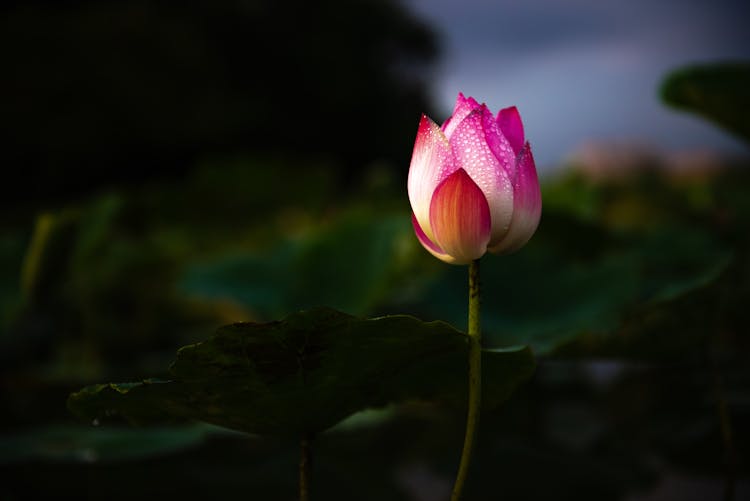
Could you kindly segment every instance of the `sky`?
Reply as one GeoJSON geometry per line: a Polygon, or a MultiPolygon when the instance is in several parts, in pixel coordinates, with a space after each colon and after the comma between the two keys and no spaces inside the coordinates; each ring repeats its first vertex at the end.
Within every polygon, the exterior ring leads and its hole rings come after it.
{"type": "Polygon", "coordinates": [[[433,26],[441,37],[443,55],[433,78],[433,97],[445,116],[432,118],[441,122],[451,111],[458,91],[487,104],[493,110],[512,105],[518,106],[540,171],[559,166],[585,146],[593,144],[623,144],[680,153],[713,151],[729,154],[750,154],[750,149],[730,135],[692,115],[665,107],[658,99],[658,86],[665,74],[681,65],[750,58],[750,2],[730,0],[639,0],[622,1],[588,0],[404,0],[409,8],[433,26]]]}

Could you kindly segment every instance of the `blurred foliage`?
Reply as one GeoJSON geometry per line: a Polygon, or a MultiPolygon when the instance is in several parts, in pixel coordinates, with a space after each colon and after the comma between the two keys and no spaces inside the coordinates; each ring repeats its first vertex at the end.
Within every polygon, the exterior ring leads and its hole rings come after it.
{"type": "Polygon", "coordinates": [[[680,69],[670,74],[662,84],[661,93],[662,99],[671,106],[699,114],[746,141],[750,141],[750,62],[729,62],[731,63],[697,65],[680,69]]]}
{"type": "MultiPolygon", "coordinates": [[[[411,233],[402,180],[373,168],[358,185],[342,193],[324,163],[309,163],[300,169],[300,158],[263,156],[213,160],[179,183],[161,183],[99,195],[74,206],[41,215],[35,227],[6,227],[0,240],[4,266],[2,355],[3,471],[14,480],[3,487],[8,497],[23,492],[46,495],[54,481],[60,494],[85,496],[88,489],[64,479],[85,471],[89,488],[124,500],[147,488],[137,480],[115,493],[111,486],[124,475],[134,479],[158,465],[161,481],[149,480],[150,492],[177,492],[196,498],[209,487],[230,496],[250,489],[268,498],[294,492],[297,447],[291,442],[194,431],[74,427],[63,406],[67,394],[85,384],[105,380],[135,380],[147,373],[161,377],[177,346],[198,341],[217,326],[228,322],[273,320],[300,309],[324,304],[364,317],[408,311],[425,320],[446,320],[461,328],[465,317],[465,268],[446,266],[425,253],[411,233]],[[202,468],[201,487],[178,473],[185,468],[202,468]],[[115,454],[118,436],[135,444],[115,454]]],[[[745,421],[748,417],[747,326],[750,297],[750,203],[746,195],[750,169],[743,165],[699,171],[642,170],[603,179],[575,169],[545,181],[543,222],[529,245],[515,255],[483,259],[483,317],[488,348],[530,342],[540,360],[538,374],[497,412],[485,412],[471,498],[494,499],[485,489],[501,475],[507,495],[516,499],[619,499],[653,487],[664,471],[715,479],[711,488],[721,490],[726,453],[718,409],[723,401],[734,424],[733,467],[741,479],[747,478],[745,421]]],[[[464,413],[440,406],[408,405],[356,418],[360,424],[336,426],[316,439],[316,492],[326,498],[417,499],[417,492],[444,492],[453,475],[464,413]]],[[[448,369],[440,377],[461,379],[460,369],[448,369]]]]}
{"type": "MultiPolygon", "coordinates": [[[[197,420],[245,432],[299,438],[320,433],[355,412],[396,402],[415,400],[430,400],[443,403],[466,403],[465,380],[453,377],[465,370],[468,346],[466,335],[441,322],[426,323],[403,314],[362,320],[325,307],[290,315],[282,320],[268,323],[238,323],[222,327],[208,340],[181,348],[170,368],[170,380],[148,380],[138,383],[93,385],[73,394],[68,401],[69,409],[84,417],[99,420],[117,416],[135,424],[150,424],[168,421],[197,420]]],[[[528,348],[519,347],[502,350],[484,350],[483,371],[486,376],[482,401],[487,408],[492,408],[508,398],[515,387],[533,374],[534,360],[528,348]]]]}
{"type": "Polygon", "coordinates": [[[375,311],[392,293],[411,279],[408,274],[414,259],[410,221],[400,213],[377,218],[369,211],[358,211],[347,215],[332,228],[325,228],[305,238],[288,238],[271,248],[257,253],[234,253],[191,266],[187,271],[180,285],[187,294],[205,299],[234,300],[261,318],[272,319],[294,310],[323,304],[361,315],[375,311]]]}
{"type": "MultiPolygon", "coordinates": [[[[388,134],[412,141],[413,119],[406,134],[394,124],[420,106],[418,78],[404,88],[401,71],[368,73],[395,52],[426,60],[433,49],[430,36],[392,4],[361,1],[345,8],[369,21],[333,27],[317,18],[339,4],[313,9],[237,3],[179,9],[160,4],[81,3],[68,10],[42,2],[4,6],[4,38],[25,40],[41,62],[13,54],[11,87],[54,61],[62,68],[20,93],[10,112],[16,178],[4,185],[11,192],[0,228],[0,418],[0,499],[161,496],[189,498],[254,496],[262,500],[295,496],[297,450],[287,439],[240,435],[204,426],[80,427],[64,409],[69,392],[101,380],[137,380],[146,373],[157,378],[143,383],[91,387],[78,399],[87,417],[111,418],[109,396],[119,403],[147,387],[172,388],[205,365],[184,363],[188,354],[227,355],[214,343],[237,338],[229,330],[183,351],[171,373],[164,370],[177,346],[198,342],[219,324],[271,321],[313,306],[331,306],[361,318],[406,312],[427,321],[444,320],[461,329],[466,315],[466,269],[439,263],[420,247],[410,229],[404,177],[394,173],[377,142],[401,148],[388,134]],[[340,33],[376,31],[374,52],[358,71],[344,70],[334,53],[286,67],[294,76],[263,71],[278,56],[295,63],[289,40],[263,37],[280,23],[309,37],[312,55],[330,46],[351,56],[363,47],[337,43],[340,33]],[[299,112],[285,100],[289,85],[309,91],[304,134],[294,133],[299,112]],[[79,68],[102,54],[108,57],[95,78],[79,68]],[[388,125],[371,117],[352,126],[362,106],[382,114],[388,125]],[[39,131],[34,105],[55,110],[39,131]],[[352,93],[344,104],[327,91],[333,83],[352,93]],[[344,184],[341,173],[354,158],[357,172],[344,184]],[[110,122],[98,123],[94,106],[105,110],[110,122]],[[117,187],[119,174],[139,182],[117,187]],[[72,98],[46,100],[52,89],[72,98]],[[44,174],[46,183],[17,183],[44,174]],[[163,174],[188,169],[184,176],[167,178],[163,174]],[[105,107],[114,94],[120,108],[105,107]],[[398,89],[386,100],[377,92],[398,89]],[[230,112],[212,117],[214,107],[230,112]],[[252,141],[237,140],[250,130],[252,141]]],[[[647,165],[624,172],[573,168],[543,182],[543,221],[531,242],[515,255],[483,259],[483,318],[487,354],[528,362],[528,351],[502,351],[508,345],[531,344],[539,362],[536,375],[497,410],[485,410],[469,498],[496,500],[498,481],[507,499],[634,499],[673,479],[702,479],[697,494],[716,499],[738,479],[736,500],[749,494],[750,388],[748,326],[750,322],[750,166],[743,162],[686,169],[647,165]]],[[[449,406],[413,402],[355,414],[315,440],[315,496],[324,499],[442,499],[449,490],[462,438],[463,413],[449,406]]],[[[400,396],[423,396],[420,385],[455,396],[465,373],[457,362],[422,353],[405,385],[382,375],[383,392],[353,391],[357,406],[325,382],[311,391],[304,410],[275,409],[298,424],[314,420],[318,432],[360,407],[379,406],[400,396]]],[[[744,67],[726,66],[676,72],[663,87],[668,102],[692,109],[747,138],[744,67]]],[[[343,334],[327,341],[354,383],[374,380],[369,369],[382,356],[398,366],[432,330],[403,333],[403,326],[373,337],[373,349],[356,352],[343,334]]],[[[273,406],[241,401],[245,413],[271,419],[273,406]]],[[[487,387],[502,386],[510,366],[487,376],[487,387]]],[[[461,335],[443,323],[441,342],[460,344],[461,335]]],[[[148,412],[161,414],[164,394],[155,394],[158,401],[148,412]]],[[[238,368],[231,355],[220,371],[238,368]]],[[[177,417],[196,417],[195,408],[177,417]]]]}

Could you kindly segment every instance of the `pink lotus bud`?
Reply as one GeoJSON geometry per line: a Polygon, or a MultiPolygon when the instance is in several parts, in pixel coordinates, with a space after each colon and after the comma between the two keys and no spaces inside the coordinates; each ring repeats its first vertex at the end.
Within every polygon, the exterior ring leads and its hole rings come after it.
{"type": "Polygon", "coordinates": [[[515,107],[505,108],[495,117],[485,105],[459,94],[453,113],[441,127],[424,114],[420,122],[408,176],[408,193],[413,212],[412,221],[418,239],[429,252],[443,261],[454,264],[466,264],[484,255],[487,250],[494,253],[509,253],[519,249],[529,240],[537,228],[541,213],[541,195],[534,161],[529,144],[525,139],[520,115],[515,107]]]}

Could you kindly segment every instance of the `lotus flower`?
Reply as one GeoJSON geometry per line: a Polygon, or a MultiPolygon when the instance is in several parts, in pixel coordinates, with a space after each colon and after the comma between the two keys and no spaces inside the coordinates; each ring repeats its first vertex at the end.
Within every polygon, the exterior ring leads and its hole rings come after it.
{"type": "Polygon", "coordinates": [[[489,252],[504,254],[518,250],[529,240],[537,228],[541,213],[541,195],[534,161],[529,143],[525,141],[521,118],[515,107],[501,109],[495,117],[485,105],[459,94],[452,114],[441,127],[425,115],[421,117],[408,177],[408,193],[413,213],[412,222],[419,241],[435,257],[452,264],[467,264],[489,252]]]}

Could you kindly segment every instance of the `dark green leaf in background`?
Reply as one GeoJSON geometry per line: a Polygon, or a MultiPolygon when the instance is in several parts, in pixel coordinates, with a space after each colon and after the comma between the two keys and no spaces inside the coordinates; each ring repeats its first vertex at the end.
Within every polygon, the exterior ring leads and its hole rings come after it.
{"type": "Polygon", "coordinates": [[[663,83],[661,89],[662,99],[671,106],[700,114],[746,141],[750,141],[750,63],[744,62],[713,64],[682,68],[670,74],[663,83]]]}
{"type": "Polygon", "coordinates": [[[238,253],[221,256],[189,267],[179,285],[189,296],[204,300],[229,300],[235,302],[261,318],[277,318],[296,310],[324,305],[363,315],[371,312],[376,305],[390,296],[394,279],[403,273],[403,255],[413,248],[413,232],[407,216],[400,213],[393,215],[350,215],[334,226],[302,238],[287,239],[266,252],[238,253]]]}
{"type": "Polygon", "coordinates": [[[159,427],[139,429],[109,427],[105,429],[94,429],[90,427],[56,425],[31,429],[21,433],[0,436],[0,463],[15,463],[33,460],[84,462],[129,460],[175,453],[202,443],[207,436],[228,433],[226,430],[201,424],[187,426],[173,427],[159,427]]]}
{"type": "MultiPolygon", "coordinates": [[[[629,319],[641,319],[658,310],[676,316],[684,298],[716,283],[729,266],[733,254],[726,246],[705,231],[677,225],[657,231],[619,234],[590,226],[588,233],[581,230],[582,224],[560,216],[548,221],[543,220],[538,234],[522,252],[500,258],[489,256],[482,263],[483,327],[486,339],[497,345],[529,344],[539,357],[557,356],[564,347],[565,357],[575,355],[577,350],[590,356],[631,357],[629,346],[639,344],[639,358],[678,359],[698,350],[712,333],[710,327],[695,331],[695,336],[686,337],[684,327],[676,324],[658,334],[646,325],[635,326],[629,319]],[[666,347],[650,354],[646,347],[656,333],[666,347]],[[567,231],[576,237],[569,240],[559,238],[556,233],[567,231]],[[611,342],[618,343],[619,351],[609,348],[611,342]],[[627,339],[622,336],[624,325],[628,330],[627,339]]],[[[448,267],[423,292],[421,301],[411,306],[424,318],[440,318],[456,323],[466,316],[466,304],[455,302],[454,291],[465,285],[465,269],[448,267]]],[[[709,321],[713,318],[704,314],[710,303],[705,303],[696,310],[709,321]]]]}

